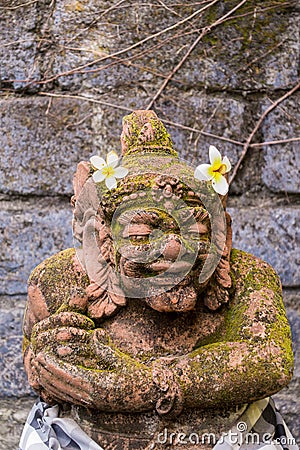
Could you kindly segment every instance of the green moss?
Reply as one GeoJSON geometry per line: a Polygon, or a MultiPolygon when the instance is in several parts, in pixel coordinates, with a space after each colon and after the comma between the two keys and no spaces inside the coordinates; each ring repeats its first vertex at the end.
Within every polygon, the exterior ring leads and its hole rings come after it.
{"type": "MultiPolygon", "coordinates": [[[[271,266],[256,258],[251,255],[239,250],[233,249],[231,255],[231,277],[238,290],[232,298],[229,305],[223,306],[224,316],[224,323],[217,334],[207,338],[205,342],[201,341],[201,346],[207,345],[212,349],[214,348],[216,341],[226,347],[226,342],[244,342],[252,346],[252,353],[259,358],[259,349],[266,348],[270,345],[276,346],[280,353],[280,361],[281,369],[286,376],[290,376],[293,365],[293,357],[291,335],[291,330],[286,315],[281,293],[281,287],[279,277],[271,266]],[[252,304],[250,295],[257,292],[261,298],[260,305],[257,305],[257,311],[253,310],[251,314],[255,314],[255,318],[250,318],[248,311],[252,304]],[[254,323],[261,323],[264,327],[264,337],[260,336],[252,336],[251,327],[254,323]],[[269,292],[274,296],[270,303],[269,292]],[[265,305],[269,300],[270,306],[265,305]]],[[[273,360],[275,367],[278,355],[274,354],[273,360]]],[[[255,376],[259,377],[259,373],[257,373],[255,376]]]]}
{"type": "MultiPolygon", "coordinates": [[[[89,285],[89,278],[85,273],[74,270],[74,263],[75,249],[71,248],[63,251],[47,259],[42,263],[36,267],[30,276],[29,282],[38,285],[44,295],[50,314],[55,313],[60,308],[64,308],[64,305],[68,305],[72,291],[73,293],[75,288],[82,289],[89,285]]],[[[72,309],[68,306],[68,310],[72,309]]]]}
{"type": "Polygon", "coordinates": [[[174,149],[170,135],[159,119],[153,116],[149,118],[148,123],[151,124],[153,135],[153,141],[147,138],[146,142],[142,142],[142,139],[144,131],[141,125],[140,118],[135,112],[129,115],[124,117],[123,122],[130,131],[129,135],[124,135],[123,137],[128,147],[125,155],[127,155],[144,152],[147,153],[152,152],[168,154],[168,153],[177,157],[177,153],[174,149]]]}
{"type": "MultiPolygon", "coordinates": [[[[250,61],[256,59],[259,55],[267,53],[275,48],[278,43],[282,40],[282,34],[286,31],[287,21],[282,17],[282,13],[287,12],[289,6],[285,0],[273,1],[258,1],[250,0],[243,5],[230,17],[225,21],[214,28],[203,39],[206,51],[210,57],[215,55],[224,60],[228,61],[228,56],[233,63],[241,62],[244,68],[245,59],[250,61]]],[[[210,8],[204,13],[202,21],[203,25],[209,27],[218,19],[231,10],[237,3],[231,0],[222,6],[218,4],[210,8]]],[[[264,68],[264,59],[257,60],[256,64],[251,66],[259,74],[260,68],[264,68]]]]}
{"type": "Polygon", "coordinates": [[[23,337],[22,344],[22,353],[24,356],[24,354],[26,350],[30,344],[30,340],[24,335],[23,337]]]}

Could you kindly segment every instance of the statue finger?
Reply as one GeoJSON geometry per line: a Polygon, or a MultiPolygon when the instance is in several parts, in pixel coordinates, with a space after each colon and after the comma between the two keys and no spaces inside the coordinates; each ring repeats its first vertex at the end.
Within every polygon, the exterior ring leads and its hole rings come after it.
{"type": "Polygon", "coordinates": [[[43,320],[34,325],[32,335],[34,337],[41,332],[60,327],[70,327],[79,328],[87,330],[92,330],[95,326],[93,321],[87,317],[81,314],[73,312],[67,311],[54,314],[43,320]]]}
{"type": "Polygon", "coordinates": [[[60,328],[51,329],[37,333],[32,337],[32,347],[36,354],[37,353],[46,348],[50,350],[55,351],[58,347],[66,345],[75,347],[78,350],[78,343],[80,348],[83,344],[88,342],[90,338],[90,333],[85,330],[79,328],[71,327],[58,327],[60,328]]]}
{"type": "Polygon", "coordinates": [[[108,344],[105,344],[97,339],[97,334],[93,333],[91,347],[94,353],[98,363],[102,368],[108,370],[120,368],[124,363],[124,359],[122,356],[121,352],[119,352],[110,347],[108,344]]]}
{"type": "Polygon", "coordinates": [[[62,389],[57,386],[57,383],[54,383],[53,381],[48,375],[44,369],[41,369],[41,376],[43,389],[42,390],[44,395],[43,398],[50,398],[58,402],[65,401],[63,402],[74,403],[74,398],[67,393],[68,389],[69,388],[62,389]]]}
{"type": "Polygon", "coordinates": [[[40,353],[36,358],[35,363],[38,368],[39,376],[39,383],[51,396],[55,396],[61,400],[77,404],[83,404],[91,406],[92,402],[90,394],[93,390],[92,385],[89,380],[84,378],[84,371],[83,373],[75,366],[56,359],[54,356],[44,353],[40,353]]]}

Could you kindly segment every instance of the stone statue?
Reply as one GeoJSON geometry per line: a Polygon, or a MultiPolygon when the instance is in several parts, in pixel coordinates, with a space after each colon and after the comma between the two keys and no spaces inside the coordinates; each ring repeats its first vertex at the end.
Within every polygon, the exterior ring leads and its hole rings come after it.
{"type": "MultiPolygon", "coordinates": [[[[123,160],[120,168],[115,154],[110,153],[106,163],[99,157],[79,163],[75,177],[72,203],[74,210],[73,227],[76,249],[68,249],[46,260],[35,269],[29,278],[28,301],[24,323],[24,362],[30,385],[39,395],[47,413],[40,418],[47,425],[55,407],[57,423],[53,420],[43,447],[30,447],[23,435],[20,448],[150,449],[171,448],[226,448],[225,433],[236,431],[240,439],[244,432],[269,433],[269,441],[279,438],[279,416],[270,397],[289,383],[292,377],[293,363],[290,329],[282,301],[280,280],[268,264],[249,254],[232,248],[231,219],[226,210],[226,195],[217,194],[211,180],[199,178],[188,165],[180,161],[169,136],[162,123],[152,111],[137,111],[124,118],[121,140],[123,160]],[[66,435],[79,445],[72,447],[64,446],[54,432],[60,423],[66,435]],[[62,426],[71,422],[80,426],[74,436],[62,426]],[[80,432],[90,440],[88,445],[78,444],[80,432]],[[62,446],[50,447],[49,435],[62,446]]],[[[226,177],[226,161],[215,170],[220,180],[226,177]]],[[[283,421],[284,432],[290,433],[283,421]]]]}

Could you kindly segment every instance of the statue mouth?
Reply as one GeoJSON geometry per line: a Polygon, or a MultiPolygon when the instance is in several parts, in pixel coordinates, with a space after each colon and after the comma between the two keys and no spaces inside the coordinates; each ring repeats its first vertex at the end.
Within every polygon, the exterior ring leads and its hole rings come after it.
{"type": "Polygon", "coordinates": [[[197,297],[197,293],[195,288],[192,282],[192,278],[188,276],[178,284],[167,287],[163,293],[156,295],[151,296],[146,296],[144,299],[147,304],[153,309],[157,311],[166,313],[171,312],[176,312],[181,313],[190,311],[194,309],[196,305],[197,297]]]}
{"type": "Polygon", "coordinates": [[[168,290],[177,287],[184,287],[189,285],[192,284],[192,278],[190,275],[186,275],[182,280],[182,277],[178,277],[174,276],[162,276],[159,280],[158,282],[159,286],[164,286],[166,290],[168,290]]]}
{"type": "Polygon", "coordinates": [[[156,273],[163,273],[167,271],[168,273],[173,275],[187,273],[191,270],[193,265],[189,262],[185,261],[176,261],[174,262],[166,260],[159,260],[148,265],[148,269],[156,273]]]}

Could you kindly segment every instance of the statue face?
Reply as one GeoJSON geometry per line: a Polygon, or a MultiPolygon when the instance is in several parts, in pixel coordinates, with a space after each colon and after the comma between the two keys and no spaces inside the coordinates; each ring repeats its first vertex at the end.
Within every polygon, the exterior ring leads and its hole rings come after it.
{"type": "Polygon", "coordinates": [[[114,240],[117,268],[120,274],[125,291],[144,292],[144,296],[139,294],[153,309],[164,312],[176,311],[183,312],[194,308],[198,295],[207,283],[199,284],[199,276],[210,249],[210,222],[208,212],[201,206],[194,207],[186,205],[170,213],[154,208],[144,208],[127,211],[119,216],[115,224],[117,231],[118,238],[114,240]]]}
{"type": "Polygon", "coordinates": [[[91,175],[92,166],[85,162],[79,164],[74,181],[74,217],[73,224],[74,236],[80,244],[76,255],[91,280],[87,290],[89,301],[88,310],[90,317],[100,318],[113,315],[118,308],[125,305],[128,298],[143,299],[153,308],[159,311],[188,311],[194,308],[198,294],[204,290],[203,303],[212,311],[229,301],[229,289],[231,285],[229,258],[231,246],[231,235],[230,218],[224,210],[225,199],[221,199],[209,183],[195,178],[195,170],[179,160],[169,135],[162,123],[152,111],[136,111],[124,119],[121,138],[123,162],[128,174],[124,179],[119,180],[115,189],[110,190],[106,183],[94,179],[95,172],[91,175]]]}

